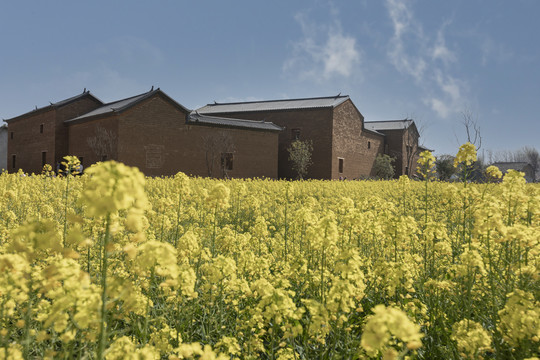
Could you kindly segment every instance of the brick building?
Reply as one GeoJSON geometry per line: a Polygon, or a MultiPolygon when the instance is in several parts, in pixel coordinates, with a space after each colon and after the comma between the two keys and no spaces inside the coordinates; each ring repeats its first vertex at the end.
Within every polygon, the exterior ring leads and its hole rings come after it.
{"type": "Polygon", "coordinates": [[[6,170],[7,170],[7,151],[8,135],[7,124],[2,123],[2,125],[0,125],[0,172],[6,170]]]}
{"type": "Polygon", "coordinates": [[[105,104],[87,91],[73,97],[7,120],[8,145],[7,166],[10,173],[22,168],[25,172],[40,173],[44,164],[57,165],[67,154],[78,156],[84,167],[99,161],[114,159],[139,168],[148,176],[173,175],[180,171],[196,176],[296,178],[288,158],[288,148],[294,140],[311,140],[313,145],[312,162],[306,177],[317,179],[355,179],[373,176],[376,155],[386,153],[396,158],[396,175],[412,174],[416,166],[419,133],[411,119],[381,122],[365,122],[363,116],[348,96],[343,96],[233,103],[212,103],[194,111],[187,109],[160,90],[153,89],[148,92],[105,104]]]}
{"type": "Polygon", "coordinates": [[[252,121],[205,116],[191,112],[158,89],[146,93],[105,104],[93,97],[89,92],[8,120],[8,151],[13,160],[8,166],[10,172],[16,171],[20,168],[27,172],[39,173],[46,162],[54,166],[66,154],[78,156],[85,168],[98,161],[113,159],[138,168],[148,176],[173,175],[180,171],[197,176],[232,177],[277,177],[277,151],[279,126],[268,122],[252,121]],[[73,111],[72,106],[82,111],[73,111]]]}
{"type": "Polygon", "coordinates": [[[64,156],[68,155],[67,127],[65,126],[64,121],[86,113],[102,105],[102,102],[85,89],[81,94],[59,102],[52,103],[48,106],[42,107],[16,117],[4,120],[8,123],[8,137],[7,162],[8,170],[12,172],[22,169],[26,172],[41,173],[44,164],[50,164],[54,167],[64,156]]]}
{"type": "Polygon", "coordinates": [[[525,178],[527,182],[536,182],[536,175],[533,167],[530,163],[524,162],[496,162],[491,165],[496,166],[505,176],[509,170],[514,170],[522,172],[525,174],[525,178]]]}
{"type": "Polygon", "coordinates": [[[278,174],[280,178],[296,178],[288,158],[287,149],[293,140],[311,140],[313,144],[312,160],[313,164],[309,167],[307,177],[317,179],[338,179],[342,178],[355,179],[373,176],[373,165],[377,154],[384,152],[384,141],[385,135],[364,126],[364,118],[348,96],[339,96],[332,97],[325,97],[285,100],[279,100],[233,103],[219,103],[209,104],[197,110],[201,114],[263,121],[270,121],[284,128],[279,137],[278,174]]]}
{"type": "Polygon", "coordinates": [[[418,156],[420,152],[426,149],[419,145],[420,134],[412,118],[403,120],[377,121],[370,121],[365,123],[365,127],[369,129],[385,135],[385,153],[389,155],[395,159],[394,165],[396,178],[402,175],[412,176],[416,174],[418,156]]]}

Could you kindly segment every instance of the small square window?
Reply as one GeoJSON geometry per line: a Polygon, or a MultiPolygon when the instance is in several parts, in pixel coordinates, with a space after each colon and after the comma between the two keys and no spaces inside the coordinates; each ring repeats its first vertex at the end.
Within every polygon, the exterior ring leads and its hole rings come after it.
{"type": "Polygon", "coordinates": [[[292,140],[299,140],[300,138],[301,133],[300,129],[299,129],[295,128],[297,129],[292,129],[291,132],[291,136],[292,140]]]}
{"type": "Polygon", "coordinates": [[[227,171],[232,171],[233,169],[233,153],[229,153],[231,152],[227,153],[222,153],[221,156],[221,168],[227,171]]]}
{"type": "Polygon", "coordinates": [[[338,158],[338,167],[339,173],[343,173],[344,167],[344,159],[342,158],[338,158]]]}

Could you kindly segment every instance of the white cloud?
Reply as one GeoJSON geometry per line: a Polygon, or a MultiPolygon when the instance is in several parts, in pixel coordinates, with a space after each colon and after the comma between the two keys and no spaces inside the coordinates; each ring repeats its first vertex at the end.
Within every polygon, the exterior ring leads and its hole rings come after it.
{"type": "Polygon", "coordinates": [[[461,92],[460,87],[456,79],[448,75],[444,75],[438,70],[436,76],[436,81],[439,87],[445,94],[449,96],[452,101],[458,101],[461,97],[461,92]]]}
{"type": "Polygon", "coordinates": [[[435,98],[432,98],[427,100],[428,105],[430,106],[432,110],[436,112],[441,118],[447,118],[450,112],[450,111],[449,107],[445,104],[445,102],[439,99],[435,98]]]}
{"type": "Polygon", "coordinates": [[[437,39],[435,44],[432,50],[432,60],[440,60],[446,65],[457,60],[455,55],[446,45],[443,30],[446,24],[437,32],[437,39]]]}
{"type": "Polygon", "coordinates": [[[318,25],[311,22],[305,14],[300,13],[295,16],[295,18],[302,28],[303,38],[294,44],[293,55],[284,63],[283,70],[286,72],[298,72],[302,78],[318,79],[322,78],[329,79],[335,76],[349,77],[353,74],[357,66],[361,61],[361,52],[357,47],[355,38],[343,33],[340,23],[336,20],[332,26],[318,25]]]}
{"type": "Polygon", "coordinates": [[[435,40],[426,34],[419,20],[415,18],[409,0],[386,0],[386,7],[393,26],[393,34],[389,41],[387,55],[390,62],[399,72],[413,78],[416,84],[424,94],[424,103],[428,106],[441,118],[447,118],[452,114],[461,111],[464,100],[464,91],[467,87],[466,81],[453,76],[449,69],[451,64],[458,62],[457,56],[446,44],[444,32],[451,22],[444,22],[437,32],[435,40]]]}
{"type": "Polygon", "coordinates": [[[399,0],[387,0],[386,6],[393,24],[394,33],[389,45],[388,55],[391,62],[398,71],[413,76],[417,82],[422,82],[426,68],[426,63],[419,53],[412,55],[407,52],[406,45],[411,39],[415,42],[424,42],[424,37],[422,29],[414,20],[412,11],[410,10],[405,1],[399,0]]]}

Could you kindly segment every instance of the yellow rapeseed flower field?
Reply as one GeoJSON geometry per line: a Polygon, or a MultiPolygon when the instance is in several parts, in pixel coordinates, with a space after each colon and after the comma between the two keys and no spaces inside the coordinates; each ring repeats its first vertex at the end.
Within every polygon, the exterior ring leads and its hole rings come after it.
{"type": "MultiPolygon", "coordinates": [[[[145,178],[138,170],[112,161],[93,165],[81,176],[74,176],[79,165],[75,158],[66,158],[66,173],[57,177],[47,169],[41,175],[0,174],[0,359],[36,358],[63,359],[372,359],[526,359],[540,356],[540,184],[525,184],[522,173],[510,172],[499,183],[497,169],[489,169],[497,181],[485,184],[432,182],[433,157],[423,153],[420,172],[425,181],[412,181],[405,177],[392,181],[326,181],[220,180],[189,177],[181,173],[169,178],[145,178]]],[[[475,158],[472,147],[464,146],[455,166],[466,168],[475,158]]]]}

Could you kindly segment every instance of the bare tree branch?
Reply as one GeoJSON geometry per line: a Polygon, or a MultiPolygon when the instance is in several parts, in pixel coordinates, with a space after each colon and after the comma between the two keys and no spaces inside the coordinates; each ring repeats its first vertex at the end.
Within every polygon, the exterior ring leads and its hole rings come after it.
{"type": "Polygon", "coordinates": [[[203,144],[203,149],[205,152],[205,157],[207,168],[208,177],[214,176],[214,168],[216,161],[219,161],[221,173],[221,177],[228,177],[226,164],[221,157],[225,154],[230,153],[234,153],[235,148],[234,143],[230,134],[224,131],[220,131],[220,132],[203,136],[202,138],[203,144]]]}

